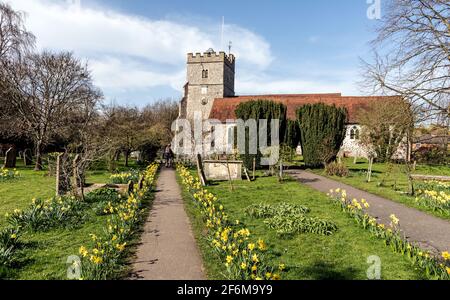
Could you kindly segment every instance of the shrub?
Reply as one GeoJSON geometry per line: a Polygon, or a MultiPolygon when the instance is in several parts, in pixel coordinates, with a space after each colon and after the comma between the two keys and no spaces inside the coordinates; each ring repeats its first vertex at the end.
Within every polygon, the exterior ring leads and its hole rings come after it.
{"type": "Polygon", "coordinates": [[[47,200],[33,199],[32,204],[29,208],[23,211],[15,210],[12,214],[7,216],[9,224],[16,228],[21,228],[35,232],[40,231],[45,231],[54,228],[73,228],[80,225],[84,221],[86,204],[78,200],[74,197],[56,197],[47,200]]]}
{"type": "MultiPolygon", "coordinates": [[[[238,118],[244,121],[252,120],[256,120],[258,133],[256,138],[257,142],[258,153],[255,155],[249,153],[249,147],[250,137],[247,129],[245,138],[246,144],[245,154],[242,155],[245,166],[249,169],[251,169],[253,164],[253,159],[256,158],[256,165],[258,169],[261,165],[261,159],[262,155],[259,150],[260,146],[259,135],[259,120],[263,119],[268,121],[268,127],[267,140],[270,147],[271,133],[270,125],[272,120],[276,119],[280,120],[280,143],[283,141],[286,129],[286,117],[287,107],[282,104],[271,101],[263,100],[259,100],[255,101],[251,101],[242,103],[236,108],[235,113],[238,118]]],[[[276,147],[280,145],[272,145],[276,147]]]]}
{"type": "Polygon", "coordinates": [[[300,142],[301,136],[301,134],[300,129],[298,121],[288,120],[287,119],[286,132],[284,138],[284,144],[289,147],[293,149],[296,149],[300,142]]]}
{"type": "Polygon", "coordinates": [[[417,150],[414,154],[414,158],[417,162],[427,164],[445,165],[444,164],[450,163],[450,156],[448,150],[438,146],[434,146],[436,147],[431,147],[429,148],[423,147],[417,150]]]}
{"type": "Polygon", "coordinates": [[[108,188],[102,188],[91,192],[86,195],[85,200],[88,203],[95,203],[106,202],[110,201],[115,202],[119,201],[121,197],[118,191],[114,189],[108,188]]]}
{"type": "Polygon", "coordinates": [[[328,164],[326,165],[325,170],[326,174],[329,176],[348,177],[349,175],[349,170],[344,164],[340,163],[332,162],[334,163],[328,164]]]}
{"type": "Polygon", "coordinates": [[[340,149],[346,133],[347,113],[346,108],[338,108],[335,106],[330,106],[321,104],[308,104],[301,107],[297,110],[297,118],[300,124],[301,142],[304,160],[307,167],[312,168],[319,168],[335,160],[340,149]]]}

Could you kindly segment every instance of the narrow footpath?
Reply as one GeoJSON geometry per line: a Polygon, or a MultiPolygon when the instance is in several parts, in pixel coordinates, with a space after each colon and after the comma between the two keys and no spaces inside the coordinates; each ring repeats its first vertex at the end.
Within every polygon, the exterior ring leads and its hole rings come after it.
{"type": "Polygon", "coordinates": [[[292,177],[304,184],[322,192],[327,193],[332,189],[340,188],[346,190],[348,197],[359,199],[366,199],[370,205],[370,207],[367,212],[373,217],[377,218],[382,223],[388,225],[390,222],[390,215],[395,214],[400,220],[400,225],[408,239],[424,249],[438,253],[450,250],[450,222],[433,216],[415,209],[382,197],[380,197],[353,187],[306,171],[300,171],[294,170],[288,172],[292,177]]]}
{"type": "Polygon", "coordinates": [[[202,280],[206,279],[204,273],[201,257],[194,237],[188,217],[185,211],[180,188],[176,180],[176,174],[174,170],[162,168],[157,183],[157,191],[152,210],[146,223],[136,255],[136,259],[133,265],[133,271],[129,278],[132,280],[202,280]]]}

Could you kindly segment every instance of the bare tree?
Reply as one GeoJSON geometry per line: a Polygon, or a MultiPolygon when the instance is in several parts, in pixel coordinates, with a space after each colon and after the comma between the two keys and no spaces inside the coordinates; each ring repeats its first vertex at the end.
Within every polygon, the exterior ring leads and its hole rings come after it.
{"type": "Polygon", "coordinates": [[[106,134],[111,138],[112,153],[124,153],[126,166],[128,166],[129,156],[134,151],[153,153],[167,144],[170,143],[173,137],[171,130],[171,126],[178,116],[178,106],[176,102],[170,100],[162,101],[162,100],[141,109],[134,107],[108,106],[104,108],[104,112],[108,129],[106,134]]]}
{"type": "Polygon", "coordinates": [[[118,151],[123,153],[125,157],[125,166],[129,166],[129,158],[132,152],[136,151],[144,138],[143,131],[145,124],[142,123],[140,112],[138,108],[134,107],[111,106],[107,108],[106,112],[107,118],[106,122],[107,122],[109,129],[108,133],[112,142],[112,146],[118,151]]]}
{"type": "Polygon", "coordinates": [[[27,31],[24,25],[24,14],[13,10],[8,4],[0,3],[0,62],[19,59],[31,49],[34,47],[35,38],[31,33],[27,31]]]}
{"type": "Polygon", "coordinates": [[[372,42],[374,57],[372,62],[363,62],[363,70],[365,78],[364,88],[372,88],[371,92],[379,92],[398,95],[409,100],[418,117],[417,121],[421,122],[443,118],[448,120],[450,113],[450,2],[446,0],[390,0],[385,9],[386,13],[378,29],[378,37],[372,42]]]}
{"type": "MultiPolygon", "coordinates": [[[[8,4],[0,3],[0,80],[5,84],[4,79],[6,75],[4,66],[11,62],[18,62],[34,48],[35,38],[31,33],[27,31],[24,25],[24,13],[14,11],[8,4]]],[[[16,138],[22,133],[19,122],[16,122],[18,118],[18,114],[10,104],[6,90],[0,91],[0,137],[8,139],[12,137],[16,138]]]]}
{"type": "Polygon", "coordinates": [[[407,144],[412,137],[414,125],[414,117],[408,102],[399,98],[391,98],[384,100],[379,100],[370,104],[366,109],[361,109],[358,113],[358,121],[362,127],[360,142],[365,148],[375,151],[378,161],[390,161],[399,148],[403,144],[407,144]]]}
{"type": "Polygon", "coordinates": [[[384,162],[388,162],[388,171],[384,173],[389,175],[390,171],[393,166],[391,163],[398,151],[404,151],[404,158],[402,159],[405,163],[404,170],[409,182],[409,188],[408,193],[412,195],[415,193],[412,175],[413,168],[410,161],[411,141],[414,129],[415,119],[411,105],[406,101],[401,98],[393,97],[389,99],[379,100],[370,104],[368,108],[364,110],[360,110],[358,114],[358,120],[362,127],[360,143],[368,152],[369,163],[369,167],[367,180],[370,181],[371,177],[373,158],[376,157],[378,161],[384,162]]]}
{"type": "Polygon", "coordinates": [[[36,157],[36,170],[42,170],[42,155],[43,147],[48,144],[50,137],[62,131],[70,122],[74,112],[87,106],[94,106],[101,97],[101,93],[93,85],[91,76],[86,65],[84,65],[70,53],[64,53],[54,54],[46,51],[41,54],[30,54],[21,62],[10,62],[5,65],[6,75],[0,83],[0,87],[8,96],[9,101],[34,142],[36,157]]]}
{"type": "Polygon", "coordinates": [[[149,127],[157,126],[162,130],[161,134],[164,138],[162,142],[167,144],[171,142],[174,136],[174,135],[171,129],[173,123],[178,117],[179,111],[178,102],[168,99],[166,100],[160,100],[152,104],[145,107],[142,111],[142,116],[144,121],[147,125],[149,127]]]}

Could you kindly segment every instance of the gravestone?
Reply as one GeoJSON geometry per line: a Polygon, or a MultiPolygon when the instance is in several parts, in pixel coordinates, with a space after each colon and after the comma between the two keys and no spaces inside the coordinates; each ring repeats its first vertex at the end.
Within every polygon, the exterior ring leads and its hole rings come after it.
{"type": "Polygon", "coordinates": [[[25,166],[29,166],[32,165],[32,151],[29,149],[25,149],[23,153],[23,157],[24,163],[25,166]]]}
{"type": "Polygon", "coordinates": [[[236,180],[242,180],[242,173],[243,161],[238,161],[208,160],[203,163],[206,180],[217,180],[221,181],[236,180]]]}
{"type": "Polygon", "coordinates": [[[5,158],[4,168],[15,168],[16,166],[16,157],[17,153],[15,148],[13,146],[6,151],[5,158]]]}
{"type": "Polygon", "coordinates": [[[197,167],[198,175],[201,181],[202,186],[206,186],[207,184],[207,179],[205,174],[204,167],[202,162],[202,158],[200,154],[198,154],[197,157],[197,167]]]}

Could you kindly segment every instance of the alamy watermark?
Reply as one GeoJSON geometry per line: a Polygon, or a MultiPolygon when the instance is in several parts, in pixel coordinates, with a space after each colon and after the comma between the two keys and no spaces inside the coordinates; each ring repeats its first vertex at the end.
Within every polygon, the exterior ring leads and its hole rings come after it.
{"type": "Polygon", "coordinates": [[[370,280],[381,280],[381,258],[377,256],[374,255],[367,258],[367,264],[371,265],[370,266],[367,271],[367,278],[370,280]]]}
{"type": "Polygon", "coordinates": [[[176,133],[172,144],[175,154],[183,156],[193,156],[199,154],[206,156],[226,154],[227,155],[242,154],[240,155],[248,154],[253,155],[262,154],[261,165],[269,166],[278,164],[280,153],[280,120],[276,119],[269,120],[265,119],[255,120],[256,119],[245,120],[228,120],[224,123],[218,120],[203,120],[201,112],[196,112],[192,121],[185,119],[178,119],[172,125],[172,131],[176,133]]]}
{"type": "Polygon", "coordinates": [[[380,20],[382,16],[381,13],[381,0],[367,0],[367,3],[369,6],[367,10],[367,17],[371,20],[380,20]]]}
{"type": "Polygon", "coordinates": [[[69,256],[66,263],[69,265],[67,271],[67,278],[70,280],[79,280],[81,279],[82,269],[81,260],[79,256],[73,255],[69,256]]]}

